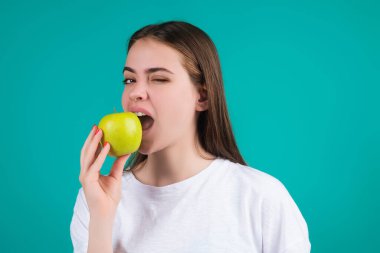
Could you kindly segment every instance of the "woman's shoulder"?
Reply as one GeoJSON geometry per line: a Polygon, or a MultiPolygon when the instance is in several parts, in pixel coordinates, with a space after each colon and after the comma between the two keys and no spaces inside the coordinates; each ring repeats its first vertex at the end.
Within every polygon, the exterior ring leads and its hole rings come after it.
{"type": "Polygon", "coordinates": [[[233,162],[229,160],[224,159],[224,167],[228,176],[229,180],[231,180],[238,184],[241,189],[246,188],[244,189],[252,191],[255,193],[260,195],[264,195],[271,198],[272,196],[278,197],[282,195],[288,195],[288,192],[284,185],[280,180],[266,172],[251,166],[233,162]]]}
{"type": "Polygon", "coordinates": [[[245,201],[250,208],[250,213],[256,217],[261,217],[263,226],[262,231],[263,235],[266,239],[265,243],[268,248],[272,246],[276,248],[287,248],[289,252],[310,252],[310,243],[308,237],[308,228],[306,222],[301,213],[297,205],[288,191],[280,180],[265,172],[247,165],[244,165],[227,161],[229,176],[230,180],[235,181],[235,186],[238,186],[239,193],[238,197],[249,200],[245,201]],[[286,240],[278,241],[277,238],[281,238],[286,234],[286,240]],[[303,247],[297,250],[296,247],[303,247]],[[298,240],[298,244],[293,244],[297,242],[298,240]]]}

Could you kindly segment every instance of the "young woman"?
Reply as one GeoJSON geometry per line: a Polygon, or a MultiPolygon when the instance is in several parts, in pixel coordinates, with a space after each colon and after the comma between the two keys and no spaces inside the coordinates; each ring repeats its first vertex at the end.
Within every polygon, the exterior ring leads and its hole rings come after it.
{"type": "Polygon", "coordinates": [[[191,24],[183,22],[167,22],[144,27],[133,34],[129,42],[127,59],[123,70],[125,88],[122,97],[123,110],[148,115],[141,117],[143,136],[140,148],[128,162],[127,171],[124,167],[129,155],[116,159],[108,176],[102,176],[99,172],[110,149],[109,144],[100,149],[101,131],[94,126],[81,149],[81,164],[80,181],[82,185],[77,198],[71,225],[71,236],[75,252],[163,252],[167,253],[182,252],[196,253],[247,252],[281,253],[310,252],[310,246],[307,225],[295,203],[281,182],[269,175],[246,165],[235,142],[226,106],[220,63],[215,46],[206,33],[191,24]]]}

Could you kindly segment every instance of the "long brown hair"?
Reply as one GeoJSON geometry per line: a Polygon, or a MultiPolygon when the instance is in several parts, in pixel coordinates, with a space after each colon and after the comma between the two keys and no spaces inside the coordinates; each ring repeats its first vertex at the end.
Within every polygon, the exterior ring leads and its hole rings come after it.
{"type": "MultiPolygon", "coordinates": [[[[149,38],[165,44],[175,49],[183,55],[183,63],[193,83],[198,86],[205,92],[208,99],[208,110],[200,112],[197,122],[197,132],[199,142],[206,151],[217,157],[224,158],[234,162],[246,165],[244,160],[238,149],[233,133],[227,109],[219,57],[215,45],[206,33],[194,25],[181,21],[170,21],[170,22],[148,25],[135,32],[130,38],[127,53],[136,41],[143,38],[149,38]]],[[[136,152],[131,157],[126,166],[132,169],[147,159],[147,156],[136,152]]]]}

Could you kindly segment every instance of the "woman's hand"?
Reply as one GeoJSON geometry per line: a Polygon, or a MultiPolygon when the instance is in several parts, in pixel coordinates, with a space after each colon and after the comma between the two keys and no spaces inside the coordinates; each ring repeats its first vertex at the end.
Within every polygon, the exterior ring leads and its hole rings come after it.
{"type": "Polygon", "coordinates": [[[116,212],[117,207],[121,197],[121,182],[124,164],[125,164],[130,155],[130,154],[125,155],[118,158],[115,161],[108,176],[104,176],[100,174],[101,167],[102,167],[110,149],[110,144],[106,143],[102,149],[100,145],[100,141],[102,136],[102,130],[94,126],[82,147],[80,160],[81,168],[79,179],[82,185],[85,195],[90,214],[90,219],[99,219],[103,221],[108,221],[112,223],[116,212]]]}

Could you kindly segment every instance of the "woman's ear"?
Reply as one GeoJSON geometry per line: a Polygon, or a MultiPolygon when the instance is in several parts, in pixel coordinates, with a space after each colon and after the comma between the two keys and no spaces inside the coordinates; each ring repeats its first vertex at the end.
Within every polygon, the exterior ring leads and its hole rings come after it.
{"type": "Polygon", "coordinates": [[[208,109],[208,99],[207,90],[205,86],[201,85],[198,89],[198,98],[196,106],[196,110],[199,111],[204,111],[208,109]]]}

